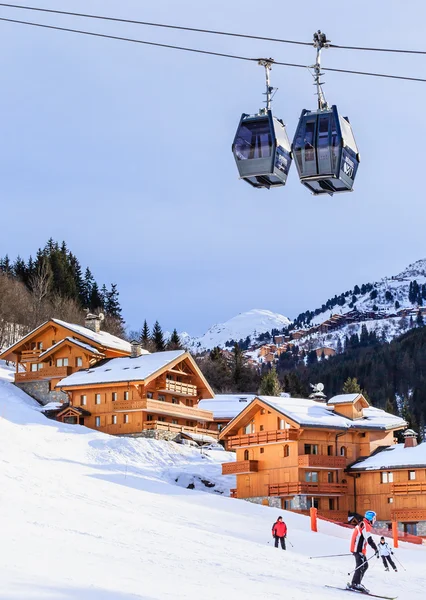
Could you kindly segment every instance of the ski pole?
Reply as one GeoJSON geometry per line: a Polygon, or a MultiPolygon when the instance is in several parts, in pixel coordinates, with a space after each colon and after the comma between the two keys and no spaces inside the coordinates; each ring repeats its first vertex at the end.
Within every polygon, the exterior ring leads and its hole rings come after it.
{"type": "Polygon", "coordinates": [[[312,559],[318,559],[334,557],[352,556],[352,553],[348,553],[344,554],[329,555],[317,556],[312,556],[308,558],[312,559]]]}
{"type": "Polygon", "coordinates": [[[294,548],[294,546],[291,542],[290,539],[289,541],[287,537],[285,538],[288,543],[289,543],[292,548],[294,548]]]}
{"type": "Polygon", "coordinates": [[[406,569],[399,560],[394,553],[392,553],[395,558],[395,559],[404,570],[405,572],[406,570],[406,569]]]}
{"type": "Polygon", "coordinates": [[[360,565],[350,572],[347,574],[350,575],[356,571],[361,568],[368,562],[377,555],[375,554],[370,557],[370,558],[365,561],[360,565]]]}

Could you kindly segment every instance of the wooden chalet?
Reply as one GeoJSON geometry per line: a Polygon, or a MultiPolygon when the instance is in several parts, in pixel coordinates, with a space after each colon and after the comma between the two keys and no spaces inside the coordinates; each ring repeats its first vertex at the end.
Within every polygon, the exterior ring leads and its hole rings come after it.
{"type": "Polygon", "coordinates": [[[213,421],[209,423],[208,428],[214,431],[219,432],[255,398],[255,394],[218,394],[213,397],[215,398],[201,400],[199,403],[199,408],[212,412],[213,416],[213,421]]]}
{"type": "Polygon", "coordinates": [[[394,432],[406,428],[405,420],[370,406],[362,394],[344,394],[330,399],[327,403],[312,399],[258,396],[224,427],[220,434],[220,439],[225,441],[228,450],[236,450],[236,462],[222,464],[222,474],[236,475],[236,488],[233,492],[233,496],[272,505],[285,509],[306,513],[312,505],[324,516],[337,521],[347,520],[348,512],[355,512],[354,479],[346,471],[347,466],[360,458],[369,456],[380,447],[394,445],[394,432]]]}
{"type": "Polygon", "coordinates": [[[199,409],[198,404],[200,399],[214,397],[213,392],[190,354],[181,350],[138,355],[135,351],[132,356],[110,359],[88,369],[81,370],[61,380],[56,387],[67,394],[69,398],[69,409],[58,414],[57,418],[64,421],[78,423],[82,416],[72,413],[72,409],[84,410],[84,425],[111,434],[138,434],[152,432],[152,437],[161,437],[174,440],[182,432],[218,437],[217,430],[208,427],[213,421],[213,414],[207,410],[199,409]]]}

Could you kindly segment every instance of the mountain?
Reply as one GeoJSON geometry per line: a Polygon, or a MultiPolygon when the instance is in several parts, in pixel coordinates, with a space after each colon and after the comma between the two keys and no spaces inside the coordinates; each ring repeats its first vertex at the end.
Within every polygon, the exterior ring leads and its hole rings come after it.
{"type": "Polygon", "coordinates": [[[288,318],[280,314],[264,309],[253,309],[236,316],[223,323],[214,325],[203,335],[197,338],[191,337],[186,334],[180,334],[182,343],[193,352],[201,352],[205,350],[210,350],[217,346],[223,347],[233,341],[239,342],[241,340],[245,341],[248,336],[253,340],[260,335],[275,329],[281,330],[289,326],[291,322],[288,318]]]}
{"type": "MultiPolygon", "coordinates": [[[[351,531],[320,519],[317,533],[310,532],[310,519],[306,516],[176,485],[177,471],[221,478],[220,462],[232,460],[226,452],[203,452],[168,442],[111,436],[79,426],[50,421],[40,414],[37,404],[17,388],[3,379],[0,366],[0,436],[2,442],[0,512],[0,523],[3,551],[0,563],[1,595],[2,599],[101,600],[214,600],[228,596],[250,600],[272,599],[317,600],[345,599],[348,594],[326,588],[327,584],[345,586],[347,571],[353,568],[353,557],[312,560],[311,556],[347,554],[351,531]],[[289,548],[285,554],[271,546],[271,526],[281,513],[287,524],[289,548]]],[[[367,574],[365,583],[377,593],[412,600],[424,599],[426,548],[402,542],[395,554],[406,570],[391,576],[376,565],[372,575],[367,574]]]]}

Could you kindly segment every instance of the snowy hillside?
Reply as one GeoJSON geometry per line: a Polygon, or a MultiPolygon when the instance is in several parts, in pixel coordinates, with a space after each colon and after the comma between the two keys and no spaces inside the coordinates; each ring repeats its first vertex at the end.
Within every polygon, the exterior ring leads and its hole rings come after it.
{"type": "MultiPolygon", "coordinates": [[[[324,588],[326,584],[345,584],[353,559],[349,556],[327,560],[310,560],[309,556],[347,553],[350,530],[320,521],[320,533],[309,532],[309,518],[213,494],[185,489],[173,484],[176,472],[209,464],[209,477],[219,474],[217,457],[195,458],[194,450],[172,444],[113,437],[80,427],[47,421],[34,402],[8,382],[9,374],[0,372],[0,437],[2,444],[0,463],[0,529],[2,533],[0,556],[1,598],[5,600],[200,600],[216,600],[223,597],[251,600],[349,600],[348,592],[324,588]],[[272,522],[282,512],[289,528],[288,541],[292,543],[285,555],[270,545],[272,522]]],[[[364,582],[377,593],[398,595],[399,600],[419,600],[424,598],[426,547],[405,544],[395,554],[407,570],[386,574],[378,561],[373,560],[364,582]]]]}
{"type": "Polygon", "coordinates": [[[280,314],[263,309],[253,309],[236,316],[223,323],[214,325],[202,336],[198,338],[187,338],[182,340],[189,349],[194,352],[199,352],[205,350],[209,350],[217,346],[224,347],[226,343],[232,340],[238,341],[245,340],[248,336],[254,340],[257,336],[263,333],[268,332],[275,328],[280,330],[284,327],[287,327],[291,322],[288,318],[280,314]]]}

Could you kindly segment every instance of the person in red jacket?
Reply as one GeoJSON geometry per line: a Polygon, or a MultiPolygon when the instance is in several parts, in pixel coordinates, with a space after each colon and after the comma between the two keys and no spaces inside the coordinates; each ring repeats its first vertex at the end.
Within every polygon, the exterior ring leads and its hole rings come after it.
{"type": "Polygon", "coordinates": [[[377,556],[378,556],[378,549],[371,535],[372,528],[376,520],[376,513],[370,510],[365,513],[364,518],[354,529],[351,539],[350,550],[354,557],[356,562],[356,566],[351,584],[347,585],[348,589],[353,589],[361,592],[368,593],[369,590],[362,585],[361,581],[368,568],[368,564],[366,556],[367,544],[371,546],[377,556]]]}
{"type": "Polygon", "coordinates": [[[282,550],[286,550],[285,540],[287,533],[287,526],[280,515],[277,520],[272,527],[272,535],[275,540],[275,548],[277,548],[280,540],[282,550]]]}

